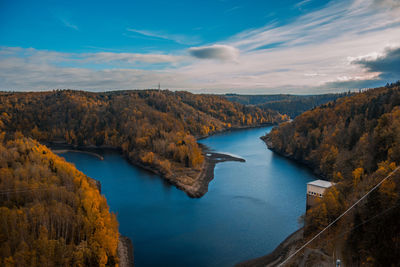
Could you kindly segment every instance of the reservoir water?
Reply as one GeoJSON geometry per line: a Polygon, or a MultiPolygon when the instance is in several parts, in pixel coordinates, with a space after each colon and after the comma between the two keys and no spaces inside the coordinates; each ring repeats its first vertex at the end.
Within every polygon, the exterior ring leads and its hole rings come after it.
{"type": "Polygon", "coordinates": [[[102,190],[112,211],[116,213],[120,224],[120,232],[131,239],[134,245],[135,266],[231,266],[242,261],[264,255],[270,252],[291,233],[300,228],[298,218],[305,212],[306,190],[306,183],[316,178],[309,170],[270,151],[259,137],[270,131],[272,127],[265,127],[228,132],[215,135],[199,141],[216,151],[233,154],[245,159],[246,163],[236,162],[226,162],[218,164],[215,169],[215,178],[209,185],[209,192],[200,199],[191,199],[185,193],[166,183],[159,177],[129,164],[121,155],[110,153],[104,154],[104,161],[87,154],[70,152],[62,154],[66,160],[75,164],[77,168],[87,175],[100,181],[102,185],[102,190]]]}

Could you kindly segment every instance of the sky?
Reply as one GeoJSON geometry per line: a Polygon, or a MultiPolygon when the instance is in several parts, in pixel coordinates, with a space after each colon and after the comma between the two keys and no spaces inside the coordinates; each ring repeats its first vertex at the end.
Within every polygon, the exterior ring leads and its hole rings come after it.
{"type": "Polygon", "coordinates": [[[380,86],[400,80],[400,0],[279,0],[209,0],[195,1],[191,0],[103,1],[44,1],[0,0],[0,90],[13,91],[38,91],[58,89],[72,89],[98,91],[157,88],[159,82],[163,89],[184,90],[199,93],[275,94],[279,93],[314,94],[355,90],[380,86]]]}

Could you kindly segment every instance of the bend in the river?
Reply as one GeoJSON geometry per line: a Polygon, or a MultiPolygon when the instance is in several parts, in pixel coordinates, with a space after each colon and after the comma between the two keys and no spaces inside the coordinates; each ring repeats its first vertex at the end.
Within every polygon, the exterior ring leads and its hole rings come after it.
{"type": "Polygon", "coordinates": [[[231,266],[239,262],[264,255],[270,252],[287,236],[299,228],[298,217],[305,212],[306,183],[315,177],[309,170],[268,150],[260,137],[272,128],[265,127],[221,133],[199,141],[216,151],[236,155],[247,162],[226,162],[218,164],[215,169],[215,177],[209,186],[209,192],[200,199],[191,199],[185,193],[166,183],[159,177],[130,164],[120,154],[106,153],[103,161],[91,155],[79,153],[67,153],[61,154],[69,161],[75,163],[78,169],[101,182],[102,189],[113,212],[117,213],[121,233],[131,238],[135,247],[135,265],[140,266],[231,266]]]}

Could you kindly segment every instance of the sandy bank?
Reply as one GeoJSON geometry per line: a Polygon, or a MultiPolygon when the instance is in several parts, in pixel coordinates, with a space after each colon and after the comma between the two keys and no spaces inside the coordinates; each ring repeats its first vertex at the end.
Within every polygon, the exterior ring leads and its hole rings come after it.
{"type": "Polygon", "coordinates": [[[182,186],[182,190],[184,190],[189,196],[193,198],[197,198],[201,197],[208,192],[208,185],[214,177],[214,169],[217,163],[225,162],[230,161],[245,162],[244,159],[225,154],[221,153],[213,152],[203,147],[203,151],[205,159],[201,172],[196,179],[192,186],[188,186],[186,185],[182,186]]]}

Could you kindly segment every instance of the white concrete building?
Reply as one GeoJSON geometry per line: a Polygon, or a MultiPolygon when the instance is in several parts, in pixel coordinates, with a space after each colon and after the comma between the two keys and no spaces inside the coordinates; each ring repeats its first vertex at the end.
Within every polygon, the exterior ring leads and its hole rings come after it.
{"type": "Polygon", "coordinates": [[[318,198],[322,198],[326,189],[331,187],[334,184],[328,181],[322,180],[317,180],[307,183],[307,201],[306,206],[307,204],[307,210],[311,207],[318,203],[317,200],[318,198]]]}

